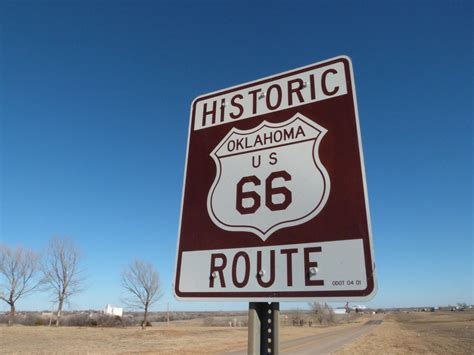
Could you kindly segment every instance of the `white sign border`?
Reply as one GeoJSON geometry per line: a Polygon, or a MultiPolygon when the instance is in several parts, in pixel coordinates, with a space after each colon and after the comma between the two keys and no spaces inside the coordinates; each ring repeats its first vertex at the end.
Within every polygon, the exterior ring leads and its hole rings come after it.
{"type": "MultiPolygon", "coordinates": [[[[365,165],[360,128],[357,99],[352,61],[350,57],[346,55],[341,55],[332,58],[265,77],[259,79],[218,90],[196,97],[191,103],[184,172],[181,201],[181,205],[175,261],[175,269],[172,287],[174,297],[180,301],[202,301],[225,302],[305,302],[309,301],[332,302],[365,302],[370,300],[376,295],[378,288],[376,273],[376,266],[372,233],[372,228],[365,169],[365,165]],[[367,219],[372,267],[373,288],[370,294],[363,296],[319,297],[296,296],[294,297],[227,297],[223,298],[215,297],[184,297],[177,295],[175,282],[178,271],[179,250],[184,202],[184,194],[186,185],[187,171],[189,152],[189,146],[192,128],[193,109],[195,102],[205,97],[244,86],[249,85],[276,77],[330,62],[338,60],[346,60],[349,65],[351,80],[351,85],[355,115],[360,159],[361,165],[367,219]]],[[[339,291],[344,293],[344,290],[339,291]]]]}

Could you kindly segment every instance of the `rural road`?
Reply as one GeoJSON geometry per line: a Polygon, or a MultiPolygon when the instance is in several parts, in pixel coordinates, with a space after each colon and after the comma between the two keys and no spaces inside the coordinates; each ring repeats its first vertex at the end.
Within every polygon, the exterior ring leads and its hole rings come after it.
{"type": "MultiPolygon", "coordinates": [[[[281,342],[280,347],[280,352],[288,354],[299,354],[297,355],[309,354],[313,355],[318,354],[329,354],[331,353],[362,335],[369,333],[380,324],[383,322],[383,315],[377,315],[374,319],[353,327],[326,332],[327,333],[313,335],[281,342]]],[[[228,353],[235,355],[247,354],[246,348],[239,351],[228,353]]]]}

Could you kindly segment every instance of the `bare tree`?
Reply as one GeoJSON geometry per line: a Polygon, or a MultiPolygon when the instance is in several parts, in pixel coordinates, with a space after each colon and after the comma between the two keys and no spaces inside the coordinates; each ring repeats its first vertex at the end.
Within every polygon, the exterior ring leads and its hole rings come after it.
{"type": "Polygon", "coordinates": [[[71,239],[65,238],[52,238],[49,243],[45,262],[43,266],[44,280],[48,288],[52,293],[54,302],[58,304],[55,326],[59,326],[64,304],[71,296],[81,291],[84,279],[79,268],[80,252],[71,239]]]}
{"type": "Polygon", "coordinates": [[[324,305],[318,302],[310,302],[309,305],[317,321],[321,324],[324,322],[328,323],[332,323],[335,321],[334,312],[330,306],[326,303],[324,305]]]}
{"type": "Polygon", "coordinates": [[[3,281],[0,287],[0,299],[6,302],[10,307],[10,315],[8,323],[10,325],[13,323],[16,311],[16,302],[21,298],[31,293],[38,287],[41,282],[37,277],[39,269],[39,256],[33,251],[19,247],[13,249],[5,245],[0,245],[0,271],[3,281]]]}
{"type": "Polygon", "coordinates": [[[159,300],[162,296],[158,273],[151,264],[140,260],[136,260],[129,264],[122,273],[122,285],[130,296],[123,300],[127,305],[144,310],[144,318],[142,324],[143,330],[146,326],[148,313],[150,306],[159,300]]]}

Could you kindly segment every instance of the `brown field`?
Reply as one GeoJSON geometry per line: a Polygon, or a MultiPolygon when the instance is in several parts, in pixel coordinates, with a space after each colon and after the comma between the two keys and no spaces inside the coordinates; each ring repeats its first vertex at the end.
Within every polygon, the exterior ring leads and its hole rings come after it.
{"type": "Polygon", "coordinates": [[[425,312],[393,313],[386,316],[383,323],[372,332],[360,338],[335,353],[339,355],[359,353],[370,354],[423,354],[474,354],[474,312],[450,312],[425,312]]]}
{"type": "MultiPolygon", "coordinates": [[[[245,349],[247,345],[247,327],[228,327],[206,326],[206,319],[189,320],[174,321],[167,325],[163,323],[157,323],[152,327],[143,330],[137,327],[118,328],[64,327],[59,328],[43,326],[23,326],[17,325],[10,327],[0,326],[0,353],[7,353],[95,353],[104,353],[193,354],[199,353],[203,354],[222,353],[235,350],[245,349]]],[[[280,336],[283,341],[358,325],[366,321],[366,316],[351,318],[349,322],[332,326],[314,327],[301,327],[285,326],[286,322],[282,320],[280,336]]]]}
{"type": "MultiPolygon", "coordinates": [[[[58,328],[43,326],[0,326],[0,353],[9,353],[155,353],[171,354],[218,353],[246,348],[247,338],[247,327],[225,327],[205,326],[202,320],[175,321],[168,325],[161,323],[145,330],[134,327],[124,328],[98,328],[64,327],[58,328]]],[[[473,354],[474,330],[474,313],[460,312],[436,312],[434,313],[394,313],[386,315],[383,323],[372,332],[357,339],[340,350],[338,354],[369,353],[373,354],[386,353],[444,353],[473,354]]],[[[281,341],[328,332],[343,328],[356,327],[370,319],[370,314],[353,318],[347,323],[326,327],[305,327],[281,326],[281,341]]]]}
{"type": "MultiPolygon", "coordinates": [[[[88,328],[64,327],[57,329],[43,326],[35,327],[16,326],[0,328],[0,347],[2,353],[46,353],[50,352],[67,353],[167,353],[193,354],[198,353],[206,354],[213,353],[219,353],[246,348],[247,344],[247,328],[242,328],[191,326],[181,326],[156,327],[143,330],[136,328],[88,328]]],[[[282,327],[281,332],[282,340],[292,339],[334,329],[334,327],[315,328],[303,327],[282,327]]],[[[339,325],[338,327],[344,327],[349,325],[339,325]]]]}

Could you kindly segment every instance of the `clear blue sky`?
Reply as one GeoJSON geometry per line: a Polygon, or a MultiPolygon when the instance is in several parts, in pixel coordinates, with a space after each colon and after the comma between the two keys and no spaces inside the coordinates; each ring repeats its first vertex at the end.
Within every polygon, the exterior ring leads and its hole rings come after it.
{"type": "MultiPolygon", "coordinates": [[[[214,303],[178,302],[171,296],[190,104],[198,95],[344,54],[353,58],[365,158],[379,286],[378,294],[368,305],[380,307],[453,304],[457,302],[473,302],[473,140],[473,40],[472,3],[468,1],[422,1],[370,2],[310,1],[266,2],[222,1],[206,2],[112,1],[3,1],[0,7],[0,84],[1,150],[0,241],[12,246],[21,244],[41,252],[52,235],[71,236],[83,251],[83,265],[87,278],[86,291],[71,300],[70,308],[102,308],[106,303],[121,304],[120,270],[135,257],[151,261],[160,272],[165,293],[158,310],[170,302],[171,309],[246,309],[247,303],[214,303]]],[[[18,309],[47,309],[47,295],[39,294],[19,302],[18,309]]],[[[302,307],[306,305],[286,303],[283,307],[302,307]]]]}

